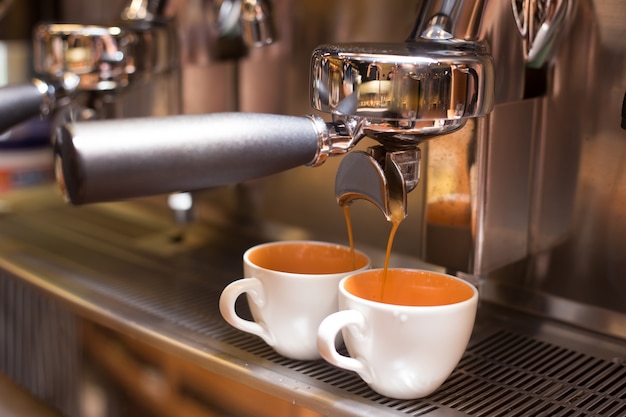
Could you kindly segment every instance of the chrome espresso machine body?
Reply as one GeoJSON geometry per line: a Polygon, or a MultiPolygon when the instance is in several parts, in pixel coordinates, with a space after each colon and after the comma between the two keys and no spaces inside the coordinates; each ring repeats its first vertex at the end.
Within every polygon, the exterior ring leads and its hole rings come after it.
{"type": "MultiPolygon", "coordinates": [[[[40,113],[51,119],[57,177],[67,199],[82,206],[65,205],[56,190],[20,191],[6,195],[6,212],[0,219],[0,301],[7,307],[1,318],[3,356],[0,371],[39,399],[68,415],[85,415],[90,398],[102,415],[124,415],[138,409],[161,416],[182,411],[199,415],[485,415],[624,415],[626,411],[626,229],[624,176],[626,83],[625,4],[618,0],[342,1],[207,1],[199,0],[86,2],[61,0],[49,17],[55,22],[36,25],[35,45],[57,45],[64,54],[34,55],[35,88],[27,81],[14,87],[33,94],[18,119],[40,113]],[[474,336],[458,370],[433,397],[412,401],[395,401],[373,394],[355,377],[324,364],[285,360],[259,341],[227,327],[217,312],[217,296],[226,283],[240,277],[240,254],[258,241],[299,238],[347,241],[341,206],[349,203],[357,245],[381,265],[393,209],[399,207],[403,220],[393,246],[391,264],[446,270],[478,285],[482,299],[474,336]],[[44,349],[32,347],[41,339],[65,366],[54,367],[44,349]],[[171,209],[187,213],[182,223],[172,219],[171,209]],[[113,54],[96,54],[106,45],[116,44],[113,54]],[[80,54],[90,50],[92,72],[80,54]],[[61,379],[66,389],[49,388],[61,379]]],[[[25,102],[19,93],[7,106],[25,102]]]]}

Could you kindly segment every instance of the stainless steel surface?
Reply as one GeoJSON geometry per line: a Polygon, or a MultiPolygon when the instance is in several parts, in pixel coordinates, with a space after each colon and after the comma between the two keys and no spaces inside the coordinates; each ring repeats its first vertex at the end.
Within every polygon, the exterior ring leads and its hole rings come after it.
{"type": "Polygon", "coordinates": [[[559,56],[561,64],[555,67],[555,95],[544,102],[541,112],[545,115],[541,136],[554,138],[552,142],[543,142],[539,150],[543,154],[537,167],[535,193],[531,214],[531,248],[539,248],[525,265],[515,264],[494,275],[492,282],[508,292],[517,288],[553,302],[521,302],[522,307],[548,314],[556,314],[576,323],[584,323],[599,331],[614,332],[617,325],[623,335],[625,326],[610,320],[595,320],[596,315],[586,315],[571,309],[553,308],[562,301],[576,305],[591,305],[599,309],[624,313],[626,306],[626,282],[624,268],[626,218],[621,213],[625,195],[624,172],[621,161],[626,150],[625,133],[619,126],[619,112],[626,86],[626,60],[625,27],[613,17],[626,13],[624,2],[598,1],[579,4],[569,42],[579,46],[571,50],[562,50],[559,56]],[[556,245],[554,250],[547,250],[549,244],[556,245]]]}
{"type": "MultiPolygon", "coordinates": [[[[621,341],[535,317],[518,314],[483,302],[470,346],[454,373],[436,393],[424,399],[407,401],[389,399],[374,393],[355,375],[333,367],[323,361],[295,361],[280,356],[258,338],[238,331],[226,324],[219,315],[217,301],[222,288],[241,274],[241,253],[249,246],[263,240],[264,229],[252,227],[237,228],[214,217],[214,223],[195,223],[181,239],[180,230],[173,228],[163,208],[149,201],[141,203],[119,203],[78,209],[65,206],[50,198],[50,189],[40,193],[25,193],[9,201],[13,212],[0,219],[0,263],[3,279],[34,286],[81,317],[94,321],[207,369],[324,415],[343,416],[383,415],[444,416],[600,415],[620,417],[626,412],[626,345],[621,341]]],[[[393,263],[410,265],[416,260],[393,258],[393,263]]],[[[381,261],[375,250],[372,254],[376,263],[381,261]]]]}
{"type": "Polygon", "coordinates": [[[428,145],[424,163],[426,171],[423,177],[425,183],[425,259],[432,263],[444,265],[453,270],[483,274],[523,258],[528,254],[529,244],[530,211],[532,187],[530,180],[533,174],[533,141],[528,139],[533,137],[538,101],[531,99],[505,105],[498,105],[489,117],[475,123],[471,123],[464,129],[428,145]]]}

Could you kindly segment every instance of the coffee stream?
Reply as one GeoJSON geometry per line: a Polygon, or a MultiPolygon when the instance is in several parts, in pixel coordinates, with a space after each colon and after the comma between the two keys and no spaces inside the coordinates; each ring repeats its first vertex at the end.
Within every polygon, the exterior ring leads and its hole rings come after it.
{"type": "MultiPolygon", "coordinates": [[[[404,218],[404,210],[401,203],[391,200],[391,222],[392,226],[390,232],[387,244],[382,277],[380,293],[380,301],[385,303],[385,297],[386,289],[391,285],[387,278],[389,266],[389,263],[393,241],[400,224],[404,218]]],[[[354,240],[353,232],[349,208],[349,205],[344,205],[343,209],[347,227],[350,249],[354,268],[356,265],[356,260],[354,240]]]]}
{"type": "Polygon", "coordinates": [[[385,294],[389,292],[386,290],[391,284],[387,277],[390,257],[393,243],[395,236],[400,224],[404,218],[404,210],[402,206],[399,202],[393,200],[390,202],[391,206],[391,229],[387,244],[381,288],[381,302],[385,302],[385,294]]]}
{"type": "Polygon", "coordinates": [[[353,270],[356,269],[356,258],[354,241],[353,232],[350,214],[349,207],[348,205],[344,205],[343,209],[346,222],[349,242],[353,270]]]}

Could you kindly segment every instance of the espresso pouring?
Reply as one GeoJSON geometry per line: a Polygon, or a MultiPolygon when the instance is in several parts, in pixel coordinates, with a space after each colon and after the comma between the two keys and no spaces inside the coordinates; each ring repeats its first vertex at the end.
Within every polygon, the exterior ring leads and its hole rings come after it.
{"type": "MultiPolygon", "coordinates": [[[[390,202],[391,208],[391,228],[387,243],[383,270],[381,279],[379,281],[377,294],[373,296],[374,300],[392,304],[397,304],[397,300],[399,295],[397,290],[390,289],[393,280],[396,273],[389,274],[389,261],[394,238],[401,223],[404,218],[404,210],[401,204],[393,200],[390,202]]],[[[343,208],[348,235],[349,243],[353,259],[353,267],[356,263],[356,256],[353,231],[349,208],[349,205],[344,205],[343,208]]]]}

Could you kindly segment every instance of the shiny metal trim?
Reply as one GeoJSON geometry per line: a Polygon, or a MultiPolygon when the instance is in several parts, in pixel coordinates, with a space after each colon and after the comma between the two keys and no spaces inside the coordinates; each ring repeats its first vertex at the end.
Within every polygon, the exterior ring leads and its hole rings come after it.
{"type": "MultiPolygon", "coordinates": [[[[317,151],[314,157],[306,166],[316,167],[321,165],[326,161],[327,157],[331,155],[333,146],[327,125],[321,118],[313,115],[309,115],[307,116],[312,122],[317,135],[318,144],[317,151]]],[[[351,138],[348,137],[347,140],[351,142],[351,138]]],[[[348,147],[344,152],[347,152],[348,147]]]]}
{"type": "Polygon", "coordinates": [[[398,137],[411,142],[411,136],[418,136],[414,141],[456,130],[464,124],[465,119],[486,114],[493,108],[494,71],[492,59],[485,45],[478,42],[467,42],[451,39],[447,40],[419,40],[396,44],[378,44],[366,43],[321,45],[313,51],[311,69],[311,103],[315,109],[341,116],[356,116],[368,120],[365,132],[368,136],[384,139],[398,137]]]}

